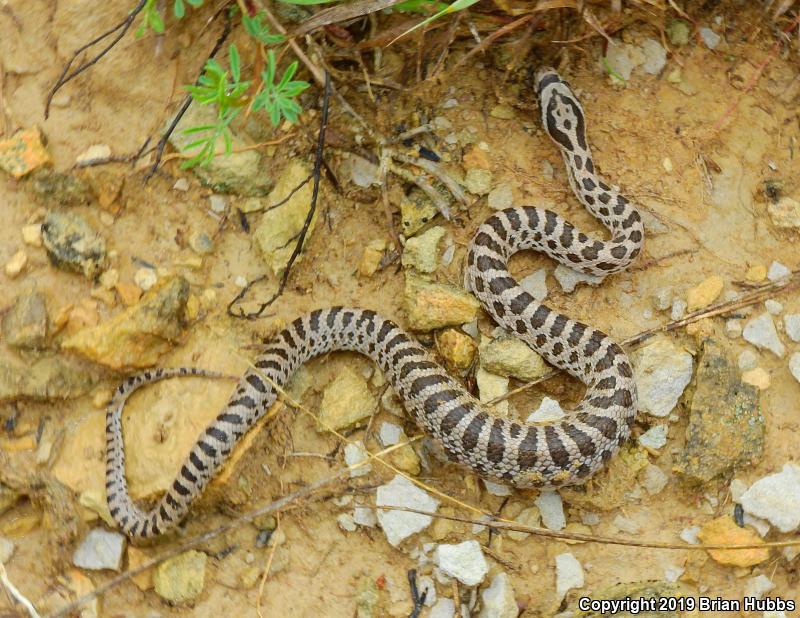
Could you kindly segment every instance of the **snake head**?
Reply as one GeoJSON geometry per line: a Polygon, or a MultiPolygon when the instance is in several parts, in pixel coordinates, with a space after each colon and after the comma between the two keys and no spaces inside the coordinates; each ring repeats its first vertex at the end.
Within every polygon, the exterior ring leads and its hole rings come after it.
{"type": "Polygon", "coordinates": [[[535,82],[542,118],[543,125],[553,140],[566,151],[573,152],[588,149],[585,138],[585,122],[583,110],[575,95],[567,82],[562,79],[553,68],[543,68],[536,72],[535,82]]]}

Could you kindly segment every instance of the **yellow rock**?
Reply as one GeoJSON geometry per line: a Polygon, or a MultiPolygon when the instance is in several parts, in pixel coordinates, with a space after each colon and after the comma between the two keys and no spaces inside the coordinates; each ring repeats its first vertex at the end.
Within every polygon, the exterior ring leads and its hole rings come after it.
{"type": "Polygon", "coordinates": [[[441,332],[436,338],[436,343],[439,353],[444,359],[449,366],[459,369],[467,369],[473,363],[477,349],[477,345],[471,337],[453,328],[449,328],[441,332]]]}
{"type": "MultiPolygon", "coordinates": [[[[312,182],[307,182],[299,189],[283,204],[264,213],[258,226],[254,233],[255,241],[261,252],[265,262],[275,275],[281,275],[295,247],[294,239],[301,231],[309,211],[312,194],[312,182]]],[[[296,158],[287,166],[267,199],[269,204],[277,204],[286,198],[310,173],[308,166],[296,158]]],[[[318,216],[319,208],[311,221],[306,235],[305,244],[307,245],[315,226],[318,216]]]]}
{"type": "Polygon", "coordinates": [[[689,290],[687,296],[688,311],[692,312],[710,305],[719,295],[722,291],[724,284],[723,279],[717,274],[706,279],[697,286],[689,290]]]}
{"type": "Polygon", "coordinates": [[[742,373],[742,381],[748,384],[755,386],[760,390],[765,390],[770,386],[771,380],[769,373],[759,367],[742,373]]]}
{"type": "Polygon", "coordinates": [[[473,144],[467,151],[463,158],[464,167],[467,169],[477,168],[486,170],[490,169],[491,165],[487,153],[478,146],[479,145],[473,144]]]}
{"type": "MultiPolygon", "coordinates": [[[[391,451],[387,456],[389,463],[402,471],[415,476],[419,475],[421,469],[420,464],[420,459],[410,444],[405,444],[391,451]]],[[[400,441],[406,441],[407,437],[403,435],[400,441]]]]}
{"type": "Polygon", "coordinates": [[[458,287],[448,284],[433,283],[407,272],[404,299],[405,308],[408,316],[409,327],[413,330],[428,331],[447,326],[458,325],[472,321],[477,315],[480,305],[474,297],[458,287]]]}
{"type": "MultiPolygon", "coordinates": [[[[127,549],[128,565],[128,570],[134,570],[150,560],[152,558],[144,551],[134,546],[128,545],[127,549]]],[[[153,587],[153,569],[151,568],[131,578],[134,583],[140,590],[145,591],[153,587]]]]}
{"type": "Polygon", "coordinates": [[[114,287],[122,302],[126,306],[132,306],[142,297],[142,289],[131,283],[117,282],[114,287]]]}
{"type": "Polygon", "coordinates": [[[28,245],[36,247],[42,247],[43,244],[42,239],[42,224],[30,224],[22,227],[21,233],[22,233],[23,242],[28,245]]]}
{"type": "Polygon", "coordinates": [[[423,233],[411,238],[406,242],[401,259],[403,266],[415,268],[418,271],[424,273],[431,273],[435,271],[438,265],[439,245],[447,232],[442,226],[435,226],[430,228],[423,233]]]}
{"type": "Polygon", "coordinates": [[[698,341],[701,341],[714,335],[714,323],[712,319],[708,318],[701,319],[686,326],[686,333],[693,337],[698,341]]]}
{"type": "Polygon", "coordinates": [[[746,273],[745,277],[748,281],[753,282],[758,282],[762,281],[766,278],[767,274],[767,268],[762,264],[758,264],[750,267],[746,273]]]}
{"type": "Polygon", "coordinates": [[[172,343],[181,333],[189,291],[189,284],[184,278],[178,277],[164,281],[150,290],[138,303],[96,327],[82,329],[62,342],[62,348],[79,354],[94,361],[115,369],[134,367],[141,368],[154,365],[163,354],[171,349],[172,343]]]}
{"type": "Polygon", "coordinates": [[[488,371],[504,376],[517,378],[524,381],[533,380],[547,373],[548,368],[544,360],[525,343],[519,339],[503,336],[490,341],[480,346],[481,365],[488,371]]]}
{"type": "MultiPolygon", "coordinates": [[[[495,374],[488,371],[481,366],[476,373],[476,380],[479,392],[481,402],[487,403],[508,393],[509,378],[495,374]]],[[[498,414],[502,416],[507,416],[509,412],[509,402],[505,400],[492,405],[491,408],[498,414]]]]}
{"type": "Polygon", "coordinates": [[[359,275],[366,277],[371,276],[378,270],[386,248],[386,241],[382,239],[378,239],[370,242],[364,249],[359,267],[359,275]]]}
{"type": "Polygon", "coordinates": [[[0,141],[0,168],[17,178],[24,176],[37,168],[51,161],[43,143],[42,135],[38,127],[20,130],[9,139],[0,141]]]}
{"type": "Polygon", "coordinates": [[[424,196],[420,196],[416,199],[403,196],[400,202],[400,207],[403,233],[408,237],[413,236],[437,215],[438,211],[428,197],[424,196]]]}
{"type": "Polygon", "coordinates": [[[378,402],[370,391],[366,379],[360,374],[347,365],[325,388],[320,406],[319,427],[321,431],[332,429],[338,430],[349,426],[372,415],[377,409],[378,402]]]}
{"type": "MultiPolygon", "coordinates": [[[[703,544],[721,544],[730,545],[745,544],[760,545],[764,542],[754,531],[737,526],[733,519],[727,515],[707,522],[698,533],[698,537],[703,544]]],[[[753,549],[727,550],[708,550],[709,556],[720,564],[741,567],[747,567],[759,564],[769,558],[770,553],[768,548],[755,548],[753,549]]]]}
{"type": "Polygon", "coordinates": [[[157,566],[153,575],[153,584],[157,594],[172,604],[182,604],[193,600],[203,591],[207,559],[206,554],[195,550],[191,550],[168,560],[157,566]]]}
{"type": "Polygon", "coordinates": [[[12,279],[16,278],[20,274],[27,264],[28,260],[27,254],[23,250],[19,250],[13,255],[5,265],[5,272],[8,277],[12,279]]]}

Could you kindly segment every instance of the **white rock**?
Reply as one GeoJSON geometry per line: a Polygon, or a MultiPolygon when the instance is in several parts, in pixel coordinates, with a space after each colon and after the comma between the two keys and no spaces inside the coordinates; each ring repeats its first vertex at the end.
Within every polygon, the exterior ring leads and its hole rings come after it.
{"type": "Polygon", "coordinates": [[[121,566],[126,539],[123,535],[98,528],[91,530],[73,554],[73,564],[81,568],[95,570],[109,569],[119,571],[121,566]]]}
{"type": "Polygon", "coordinates": [[[611,40],[608,45],[605,60],[605,64],[612,69],[614,73],[626,81],[630,79],[632,71],[644,61],[644,55],[638,47],[620,42],[620,41],[611,40]]]}
{"type": "Polygon", "coordinates": [[[672,583],[677,582],[680,577],[684,574],[685,570],[684,568],[679,566],[673,565],[666,565],[664,568],[664,576],[665,580],[672,583]]]}
{"type": "Polygon", "coordinates": [[[765,537],[768,534],[771,527],[769,523],[763,519],[753,516],[748,513],[744,513],[743,518],[743,523],[752,527],[761,537],[765,537]]]}
{"type": "Polygon", "coordinates": [[[796,380],[800,383],[800,352],[792,354],[789,360],[789,368],[791,373],[796,380]]]}
{"type": "Polygon", "coordinates": [[[731,482],[729,487],[729,491],[731,495],[731,499],[736,503],[739,503],[742,495],[747,491],[748,487],[746,483],[739,479],[734,478],[731,482]]]}
{"type": "Polygon", "coordinates": [[[429,614],[429,618],[454,618],[456,609],[453,600],[448,598],[440,598],[432,608],[429,614]]]}
{"type": "Polygon", "coordinates": [[[7,564],[11,558],[15,550],[15,545],[11,540],[4,537],[0,537],[0,564],[7,564]]]}
{"type": "Polygon", "coordinates": [[[391,446],[397,444],[401,441],[404,432],[401,427],[395,424],[387,422],[383,422],[379,431],[379,437],[381,444],[385,447],[391,446]]]}
{"type": "Polygon", "coordinates": [[[227,201],[225,197],[221,195],[214,194],[209,197],[209,201],[211,209],[214,213],[220,214],[224,212],[227,205],[227,201]]]}
{"type": "MultiPolygon", "coordinates": [[[[435,512],[439,506],[439,501],[401,475],[397,475],[388,483],[377,488],[376,506],[394,506],[411,508],[424,511],[435,512]]],[[[432,516],[400,511],[378,509],[377,517],[387,539],[391,545],[396,546],[406,538],[428,527],[432,521],[432,516]]]]}
{"type": "Polygon", "coordinates": [[[506,485],[500,484],[487,479],[483,479],[483,481],[487,491],[491,494],[497,496],[507,496],[511,495],[511,489],[506,485]]]}
{"type": "Polygon", "coordinates": [[[134,275],[134,281],[136,285],[144,291],[149,290],[157,281],[157,275],[155,270],[151,268],[143,267],[137,270],[134,275]]]}
{"type": "Polygon", "coordinates": [[[364,188],[380,184],[380,178],[378,166],[364,158],[356,155],[350,155],[349,160],[351,164],[350,173],[351,181],[357,186],[364,188]]]}
{"type": "Polygon", "coordinates": [[[776,300],[772,299],[765,300],[765,307],[770,314],[775,315],[779,315],[783,310],[783,305],[776,300]]]}
{"type": "Polygon", "coordinates": [[[111,147],[105,144],[94,144],[76,157],[76,162],[79,166],[84,165],[93,161],[108,159],[111,155],[111,147]]]}
{"type": "Polygon", "coordinates": [[[655,495],[661,492],[668,483],[668,477],[661,468],[653,464],[649,464],[640,474],[640,482],[647,492],[651,495],[655,495]]]}
{"type": "Polygon", "coordinates": [[[357,441],[348,443],[345,447],[344,452],[344,459],[347,466],[351,468],[349,477],[354,478],[366,475],[370,472],[372,468],[371,464],[366,463],[369,459],[369,455],[362,441],[357,439],[357,441]]]}
{"type": "Polygon", "coordinates": [[[791,340],[795,342],[800,342],[800,314],[788,314],[784,316],[784,325],[786,333],[791,340]]]}
{"type": "Polygon", "coordinates": [[[641,48],[646,60],[642,65],[643,72],[653,75],[659,74],[663,69],[666,64],[667,58],[666,51],[657,39],[649,38],[642,41],[641,48]]]}
{"type": "Polygon", "coordinates": [[[554,421],[560,420],[566,416],[558,401],[557,401],[545,396],[542,401],[538,409],[531,413],[527,419],[527,423],[532,423],[554,421]]]}
{"type": "Polygon", "coordinates": [[[470,322],[466,323],[462,325],[462,330],[467,334],[474,339],[479,339],[480,335],[478,325],[477,318],[470,322]]]}
{"type": "Polygon", "coordinates": [[[680,538],[687,543],[693,545],[699,544],[698,534],[702,530],[701,526],[692,526],[683,529],[680,534],[680,538]]]}
{"type": "Polygon", "coordinates": [[[500,183],[488,194],[488,206],[494,210],[502,210],[511,206],[513,202],[513,194],[511,185],[507,183],[500,183]]]}
{"type": "Polygon", "coordinates": [[[448,244],[442,254],[441,261],[442,265],[446,267],[450,266],[454,258],[456,246],[453,242],[452,244],[448,244]]]}
{"type": "Polygon", "coordinates": [[[665,311],[671,307],[673,299],[673,294],[671,288],[666,287],[658,289],[652,299],[653,306],[660,311],[665,311]]]}
{"type": "Polygon", "coordinates": [[[481,583],[488,572],[488,566],[484,557],[479,543],[475,540],[469,540],[458,544],[440,544],[436,549],[434,556],[435,564],[447,575],[457,579],[466,586],[476,586],[481,583]]]}
{"type": "Polygon", "coordinates": [[[691,354],[676,345],[667,337],[661,337],[642,348],[633,356],[634,372],[639,393],[639,409],[656,417],[666,417],[675,407],[684,390],[692,378],[693,362],[691,354]]]}
{"type": "Polygon", "coordinates": [[[742,325],[741,320],[737,319],[728,319],[725,324],[725,328],[727,336],[733,339],[740,337],[742,333],[742,325]]]}
{"type": "Polygon", "coordinates": [[[554,271],[554,275],[564,291],[568,293],[572,293],[578,284],[583,283],[594,286],[598,285],[603,281],[604,277],[584,274],[578,272],[566,266],[559,264],[554,271]]]}
{"type": "Polygon", "coordinates": [[[683,299],[675,298],[672,303],[671,316],[670,316],[673,321],[681,319],[684,315],[689,304],[683,299]]]}
{"type": "Polygon", "coordinates": [[[744,597],[755,597],[759,599],[763,598],[768,592],[775,588],[775,584],[766,576],[762,574],[748,579],[745,585],[744,592],[744,597]]]}
{"type": "Polygon", "coordinates": [[[755,482],[741,497],[740,503],[745,511],[750,514],[767,520],[784,533],[790,532],[800,527],[800,466],[787,462],[783,467],[782,471],[762,478],[755,482]]]}
{"type": "Polygon", "coordinates": [[[417,582],[418,592],[420,596],[425,595],[424,605],[430,607],[437,603],[437,593],[434,580],[429,576],[420,576],[417,582]]]}
{"type": "Polygon", "coordinates": [[[510,579],[506,573],[500,573],[493,578],[490,586],[481,592],[482,608],[478,618],[517,618],[519,611],[516,601],[514,591],[510,579]]]}
{"type": "Polygon", "coordinates": [[[173,186],[173,190],[184,192],[189,190],[190,186],[188,180],[185,178],[180,178],[176,180],[173,186]]]}
{"type": "Polygon", "coordinates": [[[356,505],[353,512],[353,521],[358,525],[371,528],[377,526],[377,518],[374,511],[371,507],[363,505],[356,505]]]}
{"type": "Polygon", "coordinates": [[[597,513],[593,512],[582,512],[580,516],[582,524],[589,526],[594,526],[600,524],[600,517],[597,513]]]}
{"type": "Polygon", "coordinates": [[[637,535],[640,531],[640,526],[634,521],[620,514],[618,514],[611,523],[622,532],[632,535],[637,535]]]}
{"type": "Polygon", "coordinates": [[[785,348],[778,336],[772,317],[769,313],[764,313],[747,322],[743,331],[743,336],[745,340],[759,348],[768,350],[781,358],[785,355],[785,348]]]}
{"type": "Polygon", "coordinates": [[[556,566],[556,588],[557,596],[559,600],[563,599],[566,594],[570,589],[577,588],[581,588],[584,584],[584,575],[582,566],[578,560],[570,553],[563,553],[555,556],[556,566]]]}
{"type": "Polygon", "coordinates": [[[241,275],[237,275],[234,280],[234,283],[237,287],[242,288],[246,287],[248,285],[248,281],[247,278],[241,275]]]}
{"type": "Polygon", "coordinates": [[[646,448],[656,450],[660,449],[666,444],[668,433],[668,425],[664,424],[665,425],[656,425],[647,430],[645,433],[640,436],[638,440],[640,445],[646,448]]]}
{"type": "Polygon", "coordinates": [[[778,281],[788,277],[791,275],[791,270],[787,267],[781,263],[777,261],[773,261],[770,266],[768,270],[767,277],[770,281],[778,281]]]}
{"type": "Polygon", "coordinates": [[[754,369],[758,366],[758,357],[756,353],[749,349],[746,349],[740,353],[737,359],[737,364],[740,370],[747,371],[754,369]]]}
{"type": "Polygon", "coordinates": [[[341,529],[347,532],[353,532],[357,529],[354,519],[353,515],[349,513],[343,513],[337,516],[337,523],[341,529]]]}
{"type": "Polygon", "coordinates": [[[563,529],[566,525],[566,520],[563,508],[563,503],[560,495],[554,491],[542,491],[535,501],[540,511],[543,525],[548,529],[558,531],[563,529]]]}
{"type": "Polygon", "coordinates": [[[699,31],[700,35],[707,47],[711,49],[715,49],[719,44],[721,40],[721,36],[709,28],[707,27],[702,27],[699,31]]]}
{"type": "Polygon", "coordinates": [[[525,277],[520,280],[520,286],[538,301],[541,301],[545,299],[548,291],[546,281],[546,270],[542,268],[525,277]]]}

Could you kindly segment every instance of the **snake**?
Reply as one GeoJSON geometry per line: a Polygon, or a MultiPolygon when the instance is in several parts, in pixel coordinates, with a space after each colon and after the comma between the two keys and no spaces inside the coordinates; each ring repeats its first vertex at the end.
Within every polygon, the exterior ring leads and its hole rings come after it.
{"type": "Polygon", "coordinates": [[[530,249],[545,253],[558,262],[584,274],[605,276],[625,269],[640,253],[644,239],[642,218],[633,204],[598,175],[587,140],[584,109],[570,86],[554,69],[539,69],[534,80],[543,126],[562,154],[571,189],[584,207],[611,232],[608,241],[589,237],[552,210],[528,206],[511,207],[494,213],[478,227],[467,250],[464,283],[498,325],[520,338],[548,362],[586,384],[585,397],[561,419],[540,423],[507,419],[474,397],[436,361],[432,354],[400,326],[372,310],[337,306],[314,310],[296,319],[265,343],[265,348],[239,380],[225,407],[201,433],[167,490],[150,511],[141,510],[129,497],[126,475],[121,413],[128,397],[141,386],[171,377],[219,375],[200,369],[183,367],[153,369],[128,377],[114,392],[106,413],[106,490],[108,510],[122,531],[134,540],[157,536],[177,526],[226,460],[239,440],[262,418],[296,370],[309,359],[337,350],[355,351],[370,357],[380,368],[419,427],[439,445],[449,460],[462,464],[484,478],[520,488],[555,488],[583,483],[608,462],[630,436],[637,409],[637,392],[631,363],[623,349],[602,331],[570,318],[533,298],[509,273],[508,260],[516,252],[530,249]]]}

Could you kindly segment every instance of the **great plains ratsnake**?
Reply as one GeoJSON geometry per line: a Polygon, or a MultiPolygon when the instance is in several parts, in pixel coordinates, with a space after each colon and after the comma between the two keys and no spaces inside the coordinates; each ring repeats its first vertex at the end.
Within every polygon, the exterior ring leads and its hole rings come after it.
{"type": "Polygon", "coordinates": [[[584,399],[564,420],[541,425],[527,424],[499,417],[476,400],[432,358],[431,354],[397,325],[370,310],[338,307],[317,310],[298,318],[272,339],[238,384],[227,405],[199,437],[170,488],[151,512],[143,512],[129,499],[120,413],[128,396],[140,386],[169,377],[210,373],[189,368],[157,369],[128,378],[117,390],[107,412],[107,501],[112,516],[127,535],[140,538],[156,536],[177,525],[240,440],[277,398],[274,385],[283,386],[302,363],[332,350],[352,350],[370,356],[382,370],[419,426],[440,444],[450,459],[465,465],[483,477],[521,487],[554,487],[583,482],[606,463],[629,436],[638,403],[631,365],[624,351],[602,332],[567,317],[537,301],[508,274],[507,259],[518,250],[535,249],[584,274],[605,275],[622,270],[640,253],[643,240],[642,218],[625,197],[598,177],[586,139],[584,111],[571,89],[553,70],[545,69],[535,76],[543,124],[562,152],[572,190],[585,207],[612,232],[610,241],[593,240],[552,211],[530,207],[509,208],[493,215],[479,227],[468,250],[465,283],[498,323],[521,338],[553,365],[566,371],[588,385],[584,399]]]}

